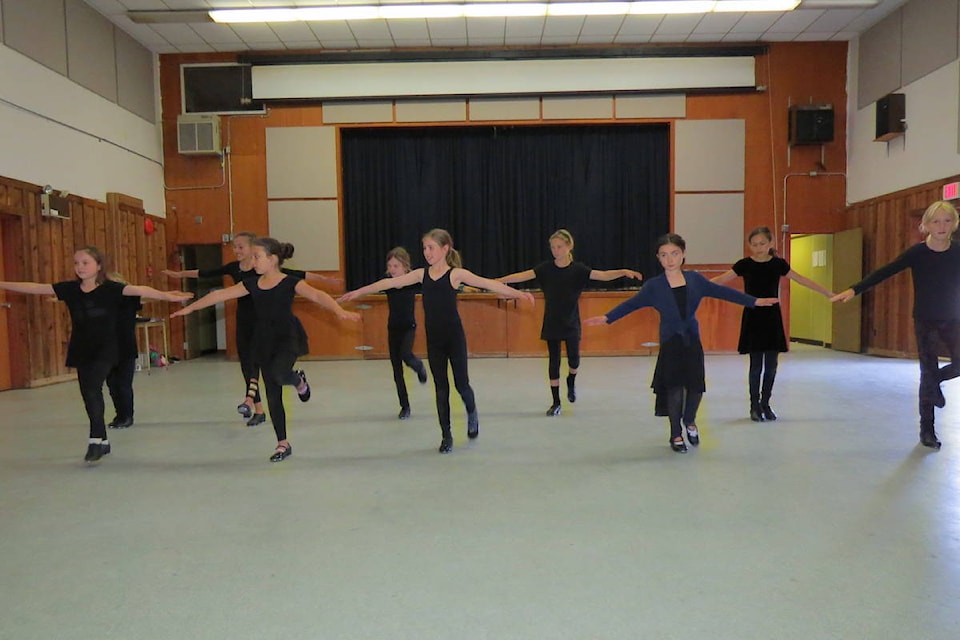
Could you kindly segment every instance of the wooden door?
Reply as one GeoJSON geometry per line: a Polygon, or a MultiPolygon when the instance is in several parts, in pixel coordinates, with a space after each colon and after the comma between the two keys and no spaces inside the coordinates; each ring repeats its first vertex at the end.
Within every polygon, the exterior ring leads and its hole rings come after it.
{"type": "MultiPolygon", "coordinates": [[[[862,252],[863,246],[862,229],[857,228],[833,234],[833,291],[838,293],[862,279],[862,252]]],[[[832,347],[837,350],[860,353],[862,349],[861,342],[861,297],[857,296],[846,303],[835,303],[832,308],[832,347]]]]}

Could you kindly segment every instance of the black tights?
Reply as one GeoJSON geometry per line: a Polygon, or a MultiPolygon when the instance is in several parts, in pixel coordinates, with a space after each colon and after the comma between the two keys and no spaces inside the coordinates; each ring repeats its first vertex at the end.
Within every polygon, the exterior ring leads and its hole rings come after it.
{"type": "Polygon", "coordinates": [[[78,382],[89,422],[89,438],[106,439],[106,430],[104,418],[105,403],[103,393],[103,386],[108,374],[113,367],[113,363],[102,361],[94,361],[77,367],[78,382]]]}
{"type": "Polygon", "coordinates": [[[574,372],[579,368],[580,360],[580,342],[579,338],[570,338],[563,340],[547,340],[548,352],[548,374],[552,386],[558,386],[560,378],[561,352],[561,342],[565,342],[568,362],[568,368],[574,372]]]}
{"type": "Polygon", "coordinates": [[[412,351],[415,335],[415,327],[401,329],[388,329],[388,346],[399,403],[402,408],[409,408],[409,399],[404,379],[403,364],[405,364],[419,374],[423,370],[424,366],[422,362],[412,351]]]}
{"type": "Polygon", "coordinates": [[[477,412],[474,393],[469,383],[467,364],[467,348],[464,334],[460,331],[439,339],[428,336],[427,345],[428,359],[435,386],[437,412],[441,430],[447,434],[450,429],[450,414],[448,364],[453,371],[454,384],[463,401],[468,415],[477,412]]]}
{"type": "Polygon", "coordinates": [[[110,371],[105,380],[115,409],[116,417],[122,420],[132,419],[134,415],[134,402],[133,383],[137,358],[133,357],[120,360],[110,371]]]}
{"type": "Polygon", "coordinates": [[[262,400],[259,390],[259,385],[251,387],[250,381],[259,381],[260,375],[260,370],[255,360],[253,348],[254,340],[254,325],[241,327],[239,318],[236,335],[237,350],[242,373],[244,377],[244,386],[245,394],[252,398],[254,403],[259,404],[262,400]],[[253,395],[249,395],[248,391],[252,391],[253,395]]]}
{"type": "Polygon", "coordinates": [[[287,440],[285,408],[283,404],[282,389],[284,385],[299,385],[301,378],[292,370],[298,355],[292,352],[281,352],[275,354],[262,368],[267,401],[271,422],[274,428],[278,442],[287,440]]]}
{"type": "Polygon", "coordinates": [[[934,409],[936,400],[940,393],[939,387],[941,382],[958,377],[960,373],[960,323],[952,322],[928,322],[917,320],[915,324],[920,370],[919,399],[920,432],[932,432],[934,428],[934,409]],[[951,364],[940,367],[938,358],[941,344],[946,347],[951,359],[951,364]]]}
{"type": "Polygon", "coordinates": [[[772,390],[777,372],[779,351],[775,351],[749,352],[749,388],[751,409],[769,406],[772,390]]]}
{"type": "Polygon", "coordinates": [[[668,392],[668,413],[672,440],[682,437],[682,426],[695,426],[698,409],[702,398],[702,393],[690,391],[684,387],[669,387],[668,392]]]}

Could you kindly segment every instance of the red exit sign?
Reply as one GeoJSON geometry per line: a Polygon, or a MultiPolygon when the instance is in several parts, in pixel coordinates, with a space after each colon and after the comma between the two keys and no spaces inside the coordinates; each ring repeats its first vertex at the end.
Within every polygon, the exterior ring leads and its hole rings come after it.
{"type": "Polygon", "coordinates": [[[942,189],[942,200],[951,200],[955,199],[960,198],[960,182],[955,182],[948,184],[944,185],[942,189]]]}

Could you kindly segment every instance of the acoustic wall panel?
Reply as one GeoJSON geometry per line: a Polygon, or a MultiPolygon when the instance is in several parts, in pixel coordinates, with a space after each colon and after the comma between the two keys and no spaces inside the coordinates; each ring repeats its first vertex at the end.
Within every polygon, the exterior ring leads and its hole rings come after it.
{"type": "Polygon", "coordinates": [[[417,101],[397,100],[396,105],[396,118],[398,122],[461,122],[466,120],[466,99],[455,99],[453,100],[429,100],[417,101]]]}
{"type": "Polygon", "coordinates": [[[118,81],[118,105],[152,123],[157,121],[157,107],[155,73],[156,74],[155,55],[120,29],[114,29],[116,48],[116,69],[118,81]]]}
{"type": "Polygon", "coordinates": [[[686,96],[682,93],[673,95],[651,96],[616,96],[615,101],[616,118],[684,118],[686,114],[686,96]]]}
{"type": "Polygon", "coordinates": [[[543,97],[543,119],[609,119],[613,117],[613,100],[611,96],[594,96],[590,97],[543,97]]]}
{"type": "Polygon", "coordinates": [[[913,0],[902,7],[902,61],[901,84],[905,86],[935,70],[957,59],[959,34],[958,29],[958,0],[913,0]]]}
{"type": "Polygon", "coordinates": [[[1,7],[3,15],[4,41],[7,46],[66,77],[68,71],[64,0],[32,0],[28,2],[21,0],[3,0],[1,7]]]}
{"type": "Polygon", "coordinates": [[[393,101],[377,101],[375,102],[323,102],[323,121],[327,124],[380,123],[393,121],[393,101]]]}
{"type": "Polygon", "coordinates": [[[69,79],[114,102],[118,102],[117,75],[117,57],[115,49],[113,24],[96,11],[80,0],[66,0],[67,47],[69,64],[69,79]]]}
{"type": "Polygon", "coordinates": [[[266,150],[267,198],[337,198],[336,131],[335,127],[274,127],[266,129],[266,150]]]}
{"type": "Polygon", "coordinates": [[[687,264],[732,264],[743,255],[744,198],[742,193],[736,194],[676,194],[674,206],[674,230],[685,239],[687,246],[687,264]]]}
{"type": "Polygon", "coordinates": [[[310,200],[306,201],[272,201],[268,203],[269,235],[283,242],[289,242],[295,246],[295,254],[289,265],[294,268],[311,271],[335,271],[340,269],[340,240],[338,202],[333,200],[310,200]]]}
{"type": "Polygon", "coordinates": [[[540,98],[471,98],[469,104],[469,120],[474,121],[507,121],[538,120],[540,116],[540,98]]]}
{"type": "Polygon", "coordinates": [[[902,10],[898,9],[862,34],[859,41],[857,105],[859,109],[863,109],[880,98],[902,87],[901,74],[901,55],[902,47],[901,34],[902,10]]]}
{"type": "Polygon", "coordinates": [[[740,119],[718,120],[679,120],[675,122],[675,191],[743,191],[745,183],[745,121],[740,119]]]}

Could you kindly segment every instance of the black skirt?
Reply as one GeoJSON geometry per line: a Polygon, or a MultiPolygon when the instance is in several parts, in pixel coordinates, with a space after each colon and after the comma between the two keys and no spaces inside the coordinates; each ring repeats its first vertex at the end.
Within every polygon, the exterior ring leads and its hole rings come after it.
{"type": "Polygon", "coordinates": [[[779,304],[767,307],[744,308],[742,315],[738,352],[742,354],[769,351],[788,352],[780,305],[779,304]]]}
{"type": "Polygon", "coordinates": [[[686,342],[683,336],[676,335],[661,346],[657,361],[651,386],[656,395],[655,416],[667,416],[667,393],[670,388],[683,387],[690,391],[705,393],[705,377],[704,354],[701,342],[698,338],[689,338],[686,342]]]}

